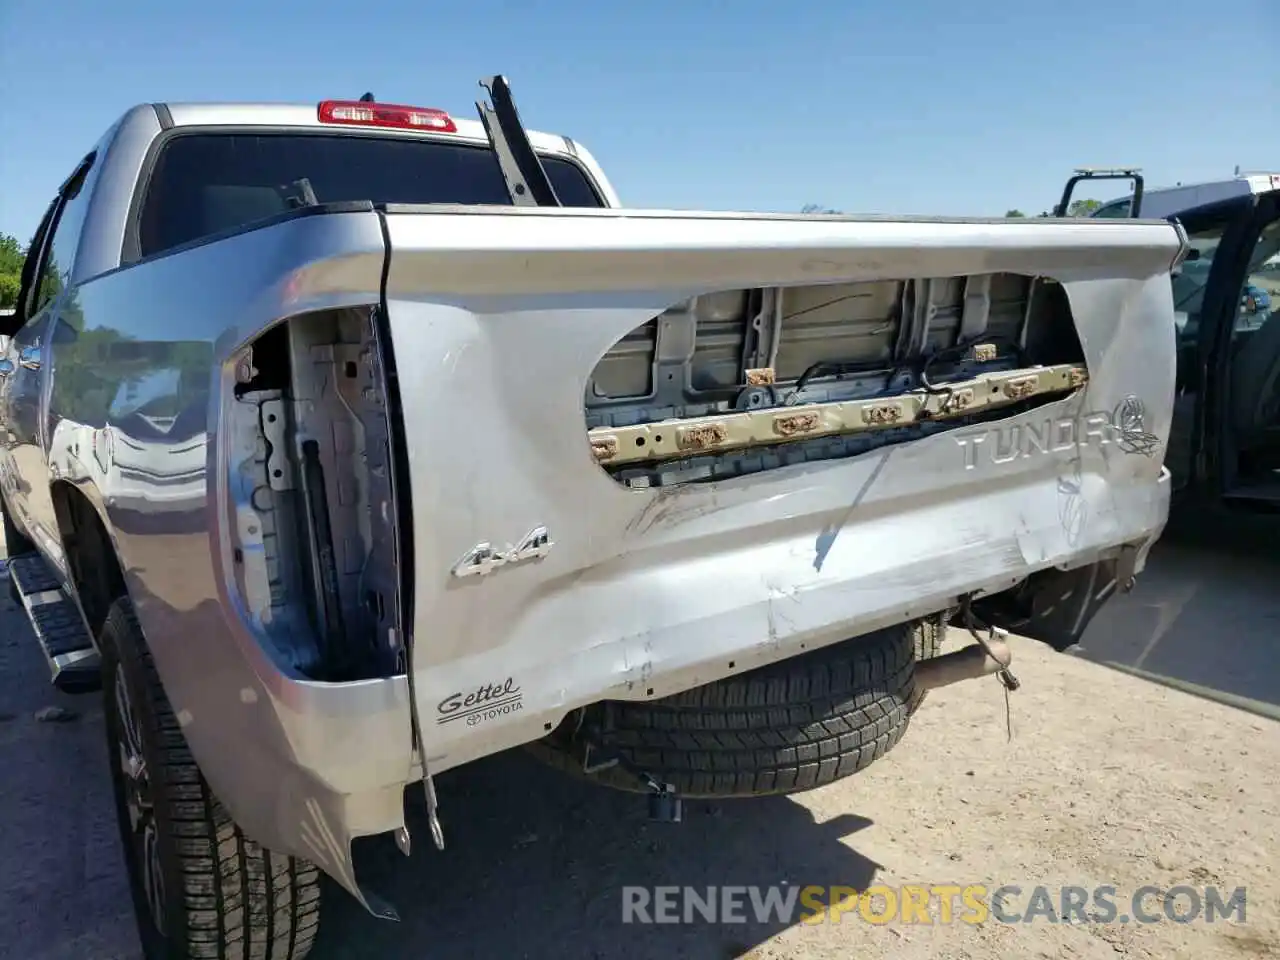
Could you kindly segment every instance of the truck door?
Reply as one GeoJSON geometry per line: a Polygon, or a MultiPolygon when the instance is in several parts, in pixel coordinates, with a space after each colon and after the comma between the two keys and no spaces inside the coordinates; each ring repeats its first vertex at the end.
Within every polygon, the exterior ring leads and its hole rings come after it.
{"type": "Polygon", "coordinates": [[[1205,481],[1201,459],[1206,420],[1205,391],[1210,353],[1216,338],[1219,291],[1233,284],[1238,290],[1240,281],[1231,279],[1237,271],[1234,252],[1241,245],[1251,217],[1252,205],[1249,197],[1241,196],[1182,212],[1176,217],[1186,232],[1191,252],[1172,278],[1177,344],[1177,374],[1174,412],[1165,462],[1177,491],[1199,486],[1205,481]]]}
{"type": "MultiPolygon", "coordinates": [[[[5,349],[0,359],[0,487],[12,518],[21,529],[30,535],[27,496],[28,484],[20,469],[29,458],[23,450],[33,437],[31,407],[33,379],[38,382],[38,372],[31,369],[32,356],[30,352],[25,354],[28,364],[24,366],[19,362],[37,337],[36,330],[41,324],[41,317],[26,318],[31,315],[38,275],[38,264],[61,199],[56,197],[46,211],[29,245],[22,271],[19,295],[14,314],[4,320],[5,349]]],[[[33,397],[38,401],[38,388],[33,397]]]]}
{"type": "Polygon", "coordinates": [[[1205,295],[1206,315],[1212,310],[1212,326],[1205,331],[1204,443],[1200,464],[1210,493],[1220,495],[1239,505],[1280,504],[1280,302],[1280,189],[1254,196],[1230,247],[1222,252],[1223,268],[1212,280],[1215,285],[1205,295]]]}
{"type": "Polygon", "coordinates": [[[5,495],[17,524],[32,535],[31,482],[42,474],[43,446],[39,438],[40,404],[42,384],[41,337],[48,320],[48,316],[40,316],[22,327],[10,340],[4,356],[0,361],[0,380],[4,380],[5,430],[4,458],[5,495]]]}
{"type": "Polygon", "coordinates": [[[1,331],[12,334],[0,366],[4,402],[5,434],[0,472],[4,477],[4,493],[19,525],[55,566],[62,567],[61,542],[50,489],[48,401],[52,374],[49,336],[62,318],[76,326],[77,313],[71,275],[88,198],[82,190],[94,157],[84,159],[60,189],[32,243],[24,268],[17,313],[12,319],[16,329],[1,331]]]}

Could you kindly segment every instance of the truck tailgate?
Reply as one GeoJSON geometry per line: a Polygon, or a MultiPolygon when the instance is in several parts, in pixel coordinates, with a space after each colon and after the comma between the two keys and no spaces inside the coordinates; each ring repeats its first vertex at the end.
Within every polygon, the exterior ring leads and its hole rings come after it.
{"type": "Polygon", "coordinates": [[[967,592],[1004,590],[1038,570],[1089,563],[1124,544],[1149,543],[1165,524],[1169,489],[1162,463],[1174,392],[1174,320],[1168,275],[1184,249],[1181,230],[1165,222],[919,221],[661,212],[389,208],[386,308],[396,361],[412,509],[414,682],[432,772],[542,735],[576,706],[602,699],[651,699],[950,605],[967,592]]]}

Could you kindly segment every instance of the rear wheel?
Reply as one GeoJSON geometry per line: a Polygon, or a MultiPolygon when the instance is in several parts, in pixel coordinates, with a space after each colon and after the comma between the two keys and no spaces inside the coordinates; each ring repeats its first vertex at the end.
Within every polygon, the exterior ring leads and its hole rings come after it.
{"type": "Polygon", "coordinates": [[[625,767],[642,770],[689,798],[720,798],[788,794],[830,783],[863,769],[890,750],[904,734],[915,695],[914,662],[920,636],[917,624],[903,624],[807,653],[652,702],[641,703],[605,701],[570,717],[558,732],[530,746],[544,761],[582,775],[586,734],[596,755],[617,755],[626,762],[589,775],[592,780],[624,790],[643,791],[646,787],[625,767]]]}
{"type": "Polygon", "coordinates": [[[916,660],[923,660],[938,656],[941,652],[941,648],[946,637],[948,613],[942,612],[916,622],[913,626],[915,640],[916,660]]]}
{"type": "Polygon", "coordinates": [[[318,929],[320,889],[317,868],[304,861],[268,851],[243,835],[209,789],[190,754],[161,685],[129,602],[123,599],[113,604],[100,635],[108,748],[119,825],[144,956],[149,960],[204,958],[211,960],[302,960],[310,950],[318,929]]]}
{"type": "MultiPolygon", "coordinates": [[[[914,625],[915,651],[915,658],[917,662],[939,656],[947,633],[947,613],[940,613],[919,621],[914,625]]],[[[928,693],[922,688],[916,687],[909,709],[913,713],[920,705],[928,693]]]]}

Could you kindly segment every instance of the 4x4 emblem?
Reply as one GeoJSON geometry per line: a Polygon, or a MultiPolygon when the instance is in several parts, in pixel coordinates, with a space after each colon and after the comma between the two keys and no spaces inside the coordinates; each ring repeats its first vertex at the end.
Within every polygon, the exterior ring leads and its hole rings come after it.
{"type": "Polygon", "coordinates": [[[453,566],[452,573],[457,577],[485,575],[500,567],[532,559],[545,557],[553,545],[546,526],[538,526],[531,531],[516,545],[508,544],[505,549],[497,548],[487,542],[478,544],[470,550],[453,566]]]}

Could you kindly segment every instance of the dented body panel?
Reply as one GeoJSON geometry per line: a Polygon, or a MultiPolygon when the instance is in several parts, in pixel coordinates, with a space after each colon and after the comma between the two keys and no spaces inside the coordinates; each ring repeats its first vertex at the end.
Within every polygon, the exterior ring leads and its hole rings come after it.
{"type": "MultiPolygon", "coordinates": [[[[1168,272],[1184,252],[1181,230],[1162,221],[922,220],[651,211],[318,205],[141,260],[128,257],[129,199],[161,124],[143,108],[123,119],[95,174],[80,258],[42,327],[39,427],[10,452],[5,492],[18,522],[73,591],[66,497],[83,497],[105,529],[176,717],[208,783],[246,833],[270,848],[313,860],[375,911],[384,909],[355,881],[350,840],[403,828],[404,788],[423,777],[543,736],[575,709],[597,701],[653,699],[885,626],[947,609],[967,595],[1000,594],[1045,570],[1082,568],[1130,550],[1135,570],[1165,523],[1170,489],[1162,463],[1174,396],[1174,328],[1168,272]],[[903,374],[803,377],[799,369],[837,340],[887,366],[916,363],[949,309],[957,337],[978,338],[926,397],[903,374]],[[739,347],[741,317],[716,300],[702,341],[682,305],[708,296],[774,311],[751,345],[739,347]],[[1071,334],[1039,363],[1021,356],[1040,283],[1058,300],[1042,322],[1071,334]],[[837,284],[862,314],[819,315],[840,337],[786,323],[837,284]],[[672,364],[691,378],[677,405],[636,373],[672,364]],[[1015,331],[1013,349],[981,341],[997,315],[1015,331]],[[1021,277],[1017,304],[999,308],[995,276],[1021,277]],[[774,391],[764,408],[725,399],[737,387],[774,391]],[[636,332],[665,324],[690,334],[680,353],[664,335],[636,332]],[[693,450],[657,439],[669,427],[700,438],[693,450]]],[[[609,205],[617,199],[586,153],[562,138],[538,137],[536,146],[577,158],[609,205]]],[[[244,126],[245,116],[175,107],[169,122],[244,126]]],[[[303,124],[305,115],[265,111],[261,125],[303,124]]]]}
{"type": "Polygon", "coordinates": [[[351,837],[392,829],[401,821],[403,784],[415,777],[404,675],[337,683],[316,682],[291,667],[268,640],[237,583],[237,509],[246,495],[239,484],[234,423],[236,368],[244,344],[284,317],[313,310],[376,304],[384,253],[378,216],[368,211],[304,217],[104,275],[76,288],[75,336],[52,337],[51,358],[61,376],[78,368],[98,371],[88,390],[52,385],[50,460],[67,465],[59,478],[91,499],[110,531],[131,598],[183,733],[210,784],[245,831],[271,847],[307,857],[357,893],[349,861],[351,837]],[[168,397],[181,411],[163,441],[138,442],[139,419],[129,411],[94,406],[99,381],[123,382],[180,370],[183,389],[168,397]],[[130,446],[153,451],[146,471],[127,471],[126,457],[109,455],[130,446]],[[190,447],[202,447],[205,453],[191,481],[190,447]],[[178,476],[187,495],[176,509],[170,493],[178,476]],[[84,436],[111,438],[95,445],[84,436]]]}
{"type": "Polygon", "coordinates": [[[422,358],[401,385],[412,489],[415,556],[414,632],[429,765],[435,772],[538,737],[576,707],[601,699],[653,699],[870,630],[947,608],[965,593],[1004,591],[1036,571],[1085,564],[1160,534],[1170,491],[1159,448],[1168,431],[1173,395],[1173,328],[1168,273],[1181,248],[1175,227],[1147,225],[1124,237],[1080,232],[1071,224],[1028,221],[1021,231],[990,223],[866,221],[643,213],[464,214],[443,229],[444,214],[391,212],[387,218],[391,252],[386,303],[397,355],[422,358]],[[1059,280],[1070,301],[1089,373],[1087,384],[1024,414],[882,446],[848,458],[792,465],[723,481],[648,489],[623,488],[602,471],[583,428],[582,397],[591,370],[613,343],[678,300],[740,284],[823,283],[1022,270],[1059,280]],[[551,545],[541,556],[462,579],[450,572],[475,544],[514,545],[535,528],[545,528],[551,545]],[[462,723],[448,707],[456,693],[490,686],[514,690],[503,710],[477,704],[462,723]]]}

